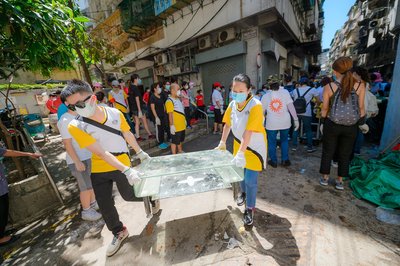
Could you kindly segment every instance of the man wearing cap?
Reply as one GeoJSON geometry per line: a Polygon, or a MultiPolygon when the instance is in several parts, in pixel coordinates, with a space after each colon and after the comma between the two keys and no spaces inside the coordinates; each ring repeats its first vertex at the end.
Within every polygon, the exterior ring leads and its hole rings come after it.
{"type": "MultiPolygon", "coordinates": [[[[299,119],[299,121],[303,123],[303,128],[306,133],[307,145],[307,152],[312,153],[317,150],[313,147],[313,136],[311,124],[312,122],[312,115],[311,106],[310,102],[315,96],[319,102],[319,92],[314,88],[308,87],[309,82],[308,78],[303,76],[299,81],[300,87],[292,91],[292,97],[294,101],[300,97],[304,97],[306,102],[306,112],[297,114],[299,119]]],[[[298,130],[293,132],[293,145],[292,150],[295,151],[297,150],[298,140],[298,130]]]]}
{"type": "Polygon", "coordinates": [[[135,127],[131,120],[129,116],[128,103],[127,99],[128,97],[126,93],[121,88],[119,81],[115,80],[111,81],[112,89],[109,93],[108,95],[108,99],[109,103],[111,103],[113,107],[121,111],[123,114],[130,127],[132,132],[135,133],[135,127]]]}
{"type": "Polygon", "coordinates": [[[213,134],[217,134],[219,128],[219,133],[222,134],[222,120],[224,111],[223,107],[223,103],[224,103],[221,91],[221,84],[218,82],[214,82],[213,85],[212,100],[212,104],[214,107],[214,129],[213,134]]]}

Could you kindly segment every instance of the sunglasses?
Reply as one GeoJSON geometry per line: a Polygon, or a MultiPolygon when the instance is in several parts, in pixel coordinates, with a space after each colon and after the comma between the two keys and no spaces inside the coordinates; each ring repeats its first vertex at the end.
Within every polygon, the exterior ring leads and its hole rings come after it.
{"type": "Polygon", "coordinates": [[[76,111],[76,107],[80,108],[81,109],[85,108],[86,104],[86,101],[90,99],[93,96],[91,95],[90,95],[87,97],[82,101],[78,101],[77,103],[73,104],[69,104],[67,107],[69,110],[76,111]]]}

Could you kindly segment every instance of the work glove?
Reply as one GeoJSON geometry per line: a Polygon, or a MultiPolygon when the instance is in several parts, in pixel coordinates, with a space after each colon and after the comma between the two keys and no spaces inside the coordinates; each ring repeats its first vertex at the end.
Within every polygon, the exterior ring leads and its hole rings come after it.
{"type": "Polygon", "coordinates": [[[143,115],[142,111],[139,111],[138,113],[138,117],[141,118],[143,117],[143,115]]]}
{"type": "Polygon", "coordinates": [[[174,125],[171,125],[170,128],[170,133],[173,135],[175,135],[176,131],[176,129],[174,125]]]}
{"type": "Polygon", "coordinates": [[[156,125],[161,125],[161,120],[158,118],[160,117],[156,117],[155,119],[156,125]]]}
{"type": "Polygon", "coordinates": [[[151,158],[147,153],[142,150],[140,150],[136,155],[140,160],[142,162],[146,160],[151,158]]]}
{"type": "Polygon", "coordinates": [[[364,125],[359,125],[359,128],[362,133],[363,134],[367,134],[369,131],[369,126],[366,124],[362,124],[364,125]]]}
{"type": "Polygon", "coordinates": [[[225,114],[224,113],[224,110],[221,106],[220,112],[221,110],[221,115],[225,114]]]}
{"type": "Polygon", "coordinates": [[[319,129],[321,133],[322,134],[323,134],[323,130],[324,124],[321,124],[319,129]]]}
{"type": "Polygon", "coordinates": [[[220,140],[219,145],[214,149],[217,150],[226,150],[226,146],[225,142],[221,141],[220,140]]]}
{"type": "Polygon", "coordinates": [[[139,183],[141,180],[141,178],[139,176],[139,172],[133,168],[128,167],[127,166],[123,172],[122,172],[126,177],[130,185],[132,186],[139,183]]]}
{"type": "Polygon", "coordinates": [[[236,155],[232,161],[232,165],[233,164],[238,167],[243,168],[244,168],[246,164],[246,161],[244,153],[245,152],[239,151],[236,155]]]}
{"type": "Polygon", "coordinates": [[[294,131],[298,131],[299,127],[299,121],[298,120],[294,120],[294,131]]]}

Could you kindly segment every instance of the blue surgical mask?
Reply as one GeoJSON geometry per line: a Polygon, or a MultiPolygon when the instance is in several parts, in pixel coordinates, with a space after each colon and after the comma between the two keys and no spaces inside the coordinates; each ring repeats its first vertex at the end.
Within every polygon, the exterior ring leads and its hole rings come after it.
{"type": "Polygon", "coordinates": [[[140,79],[138,79],[138,85],[142,85],[142,80],[140,79]]]}
{"type": "Polygon", "coordinates": [[[238,103],[242,103],[242,102],[246,101],[248,94],[246,93],[238,93],[232,92],[232,99],[238,103]]]}
{"type": "Polygon", "coordinates": [[[336,81],[337,79],[336,75],[334,74],[332,74],[332,77],[333,81],[336,81]]]}
{"type": "Polygon", "coordinates": [[[165,85],[165,89],[168,91],[170,91],[170,85],[165,85]]]}

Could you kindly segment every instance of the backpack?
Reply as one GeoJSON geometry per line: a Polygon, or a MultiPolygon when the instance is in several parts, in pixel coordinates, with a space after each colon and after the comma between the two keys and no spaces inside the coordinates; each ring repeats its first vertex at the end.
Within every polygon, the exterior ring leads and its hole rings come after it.
{"type": "Polygon", "coordinates": [[[305,96],[312,88],[310,87],[301,97],[299,91],[299,90],[297,87],[296,90],[298,97],[293,103],[294,106],[297,114],[302,114],[306,112],[308,103],[307,102],[305,98],[305,96]]]}
{"type": "Polygon", "coordinates": [[[341,96],[342,92],[341,83],[335,82],[338,87],[335,93],[330,83],[329,85],[331,90],[333,94],[330,100],[330,108],[328,118],[336,124],[348,126],[354,125],[358,122],[360,118],[359,103],[358,98],[357,91],[361,83],[359,85],[356,90],[352,90],[346,102],[341,101],[341,96]]]}

